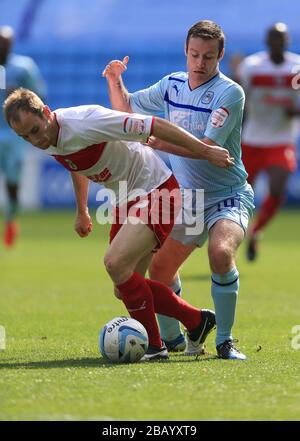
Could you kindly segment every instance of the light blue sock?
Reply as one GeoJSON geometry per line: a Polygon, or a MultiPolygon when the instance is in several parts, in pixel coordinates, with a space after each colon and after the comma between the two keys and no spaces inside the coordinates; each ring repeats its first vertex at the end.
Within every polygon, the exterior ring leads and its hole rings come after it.
{"type": "Polygon", "coordinates": [[[225,340],[232,339],[232,335],[231,333],[234,322],[236,305],[239,286],[239,274],[237,269],[235,266],[232,270],[222,275],[216,273],[212,273],[212,283],[211,292],[214,303],[215,309],[217,326],[216,345],[222,344],[225,340]]]}
{"type": "MultiPolygon", "coordinates": [[[[162,340],[167,341],[171,341],[178,337],[181,332],[180,324],[179,321],[173,318],[169,317],[159,314],[157,314],[157,317],[160,329],[160,333],[162,340]]],[[[170,287],[176,295],[181,296],[182,292],[181,287],[181,281],[179,276],[174,283],[170,287]]]]}

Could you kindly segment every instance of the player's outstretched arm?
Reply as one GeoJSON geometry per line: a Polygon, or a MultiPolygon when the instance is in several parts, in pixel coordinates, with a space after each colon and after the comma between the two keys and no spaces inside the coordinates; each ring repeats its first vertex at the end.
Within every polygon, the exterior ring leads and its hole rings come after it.
{"type": "Polygon", "coordinates": [[[207,160],[216,166],[224,168],[234,165],[234,158],[230,157],[228,150],[222,147],[212,144],[212,142],[208,143],[201,141],[186,131],[163,119],[159,118],[155,118],[152,130],[152,134],[156,137],[168,143],[172,144],[172,151],[168,150],[168,145],[164,146],[163,142],[160,149],[169,152],[183,156],[184,154],[184,149],[186,152],[186,156],[192,157],[196,159],[205,159],[207,160]]]}
{"type": "Polygon", "coordinates": [[[122,61],[118,60],[112,60],[105,68],[101,75],[107,79],[109,95],[111,103],[113,109],[130,113],[133,113],[130,105],[129,94],[124,84],[122,79],[122,75],[127,69],[127,65],[129,60],[129,56],[125,56],[122,61]]]}
{"type": "Polygon", "coordinates": [[[179,146],[175,145],[157,138],[153,136],[148,137],[147,145],[149,146],[153,149],[173,154],[179,156],[194,159],[198,159],[198,155],[197,154],[187,150],[186,148],[179,146]]]}
{"type": "Polygon", "coordinates": [[[75,194],[77,207],[77,210],[74,229],[80,237],[87,237],[92,230],[92,222],[91,218],[89,214],[87,202],[88,202],[88,197],[89,181],[86,177],[75,172],[71,172],[71,175],[75,194]]]}

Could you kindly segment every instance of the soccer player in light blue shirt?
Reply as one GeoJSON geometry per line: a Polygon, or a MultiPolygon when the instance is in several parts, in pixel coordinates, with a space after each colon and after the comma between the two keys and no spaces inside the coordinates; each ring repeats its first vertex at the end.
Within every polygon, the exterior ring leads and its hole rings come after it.
{"type": "MultiPolygon", "coordinates": [[[[17,137],[4,120],[3,113],[0,111],[0,172],[4,176],[6,188],[7,196],[5,211],[5,228],[3,238],[4,243],[8,248],[14,244],[18,234],[19,228],[16,222],[19,204],[19,199],[18,195],[22,169],[26,147],[26,142],[17,137]]],[[[18,55],[11,52],[14,34],[13,29],[8,26],[4,26],[0,28],[0,62],[1,72],[3,76],[0,88],[0,103],[3,103],[10,92],[19,87],[29,88],[41,96],[45,96],[45,84],[42,78],[39,70],[36,64],[30,57],[18,55]]]]}
{"type": "MultiPolygon", "coordinates": [[[[170,165],[183,190],[190,189],[204,189],[204,211],[198,204],[193,193],[193,212],[202,212],[204,224],[203,231],[196,234],[188,234],[184,223],[175,225],[170,236],[160,251],[154,256],[150,270],[151,278],[162,281],[170,286],[174,292],[181,294],[181,285],[178,269],[196,247],[202,246],[208,237],[208,254],[212,275],[212,283],[211,292],[215,307],[217,331],[216,342],[217,353],[220,358],[241,360],[247,358],[235,347],[232,335],[239,284],[239,275],[235,260],[236,251],[244,238],[253,207],[253,190],[247,183],[247,174],[241,160],[241,126],[245,99],[243,89],[236,83],[219,72],[219,62],[224,54],[224,35],[222,29],[213,21],[203,20],[190,27],[186,40],[187,72],[178,72],[168,75],[149,88],[130,94],[126,90],[121,75],[127,68],[128,56],[121,61],[113,60],[105,69],[103,74],[107,79],[113,109],[151,114],[164,112],[166,118],[185,129],[208,144],[217,144],[228,149],[235,162],[234,166],[226,170],[217,169],[206,161],[180,157],[172,154],[172,146],[157,140],[152,141],[153,148],[168,150],[170,165]]],[[[159,317],[162,336],[169,348],[181,349],[182,336],[178,324],[165,317],[159,317]]],[[[201,353],[203,348],[199,341],[194,341],[193,335],[188,335],[187,353],[201,353]]]]}

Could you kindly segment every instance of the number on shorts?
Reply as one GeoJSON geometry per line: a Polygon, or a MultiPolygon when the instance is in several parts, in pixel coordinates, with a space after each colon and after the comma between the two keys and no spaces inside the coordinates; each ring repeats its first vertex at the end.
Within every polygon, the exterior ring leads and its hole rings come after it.
{"type": "Polygon", "coordinates": [[[225,208],[232,208],[236,206],[238,206],[238,201],[237,201],[233,198],[229,198],[224,200],[223,201],[218,203],[218,211],[220,211],[225,208]]]}

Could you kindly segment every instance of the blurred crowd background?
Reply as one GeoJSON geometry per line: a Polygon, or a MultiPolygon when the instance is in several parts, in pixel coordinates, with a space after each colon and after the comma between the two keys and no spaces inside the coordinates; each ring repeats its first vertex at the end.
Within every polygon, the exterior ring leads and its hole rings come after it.
{"type": "MultiPolygon", "coordinates": [[[[185,69],[184,44],[188,28],[194,23],[202,19],[215,20],[224,29],[227,39],[225,56],[220,69],[229,76],[233,75],[230,64],[240,56],[244,56],[265,48],[265,33],[267,28],[275,22],[281,21],[287,24],[291,37],[290,50],[300,54],[300,0],[252,0],[248,2],[237,0],[154,0],[0,0],[0,24],[13,27],[15,34],[14,52],[31,56],[39,67],[47,85],[46,101],[51,108],[96,103],[110,107],[105,79],[101,77],[102,70],[109,61],[116,58],[122,59],[127,54],[130,58],[126,81],[129,91],[134,91],[152,84],[168,73],[185,69]]],[[[67,172],[51,159],[28,146],[20,196],[23,208],[66,207],[73,205],[72,186],[67,172]]],[[[300,174],[298,170],[290,179],[288,190],[287,204],[300,204],[300,174]]],[[[256,189],[256,201],[260,201],[265,189],[264,177],[260,177],[256,189]]],[[[96,205],[95,194],[97,187],[92,185],[89,202],[96,205]]],[[[0,206],[4,203],[4,192],[0,176],[0,206]]]]}

